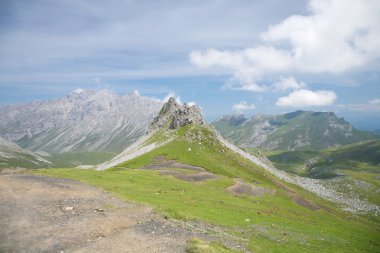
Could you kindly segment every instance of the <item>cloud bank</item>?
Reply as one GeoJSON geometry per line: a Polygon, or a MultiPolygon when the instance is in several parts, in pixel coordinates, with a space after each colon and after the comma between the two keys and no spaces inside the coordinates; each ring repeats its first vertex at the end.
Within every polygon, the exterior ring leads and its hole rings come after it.
{"type": "MultiPolygon", "coordinates": [[[[231,78],[226,83],[224,88],[257,92],[263,92],[268,90],[268,85],[264,85],[262,81],[269,76],[279,79],[271,86],[281,91],[304,88],[304,84],[294,79],[282,80],[280,76],[325,73],[336,75],[358,68],[363,68],[380,58],[380,31],[379,27],[380,21],[380,1],[376,0],[311,0],[308,4],[309,15],[292,15],[276,25],[270,26],[268,30],[261,34],[262,45],[246,48],[242,50],[223,50],[209,49],[205,51],[192,51],[189,56],[191,62],[201,68],[212,68],[224,71],[231,74],[231,78]]],[[[333,92],[300,90],[291,94],[286,98],[280,99],[277,104],[282,106],[286,104],[290,105],[301,104],[299,94],[305,94],[311,98],[323,97],[322,101],[305,102],[304,104],[316,105],[329,104],[337,98],[333,92]]]]}

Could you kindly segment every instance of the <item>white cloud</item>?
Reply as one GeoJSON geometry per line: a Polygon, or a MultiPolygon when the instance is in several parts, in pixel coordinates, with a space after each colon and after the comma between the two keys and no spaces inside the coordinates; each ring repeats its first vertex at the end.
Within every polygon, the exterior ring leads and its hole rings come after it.
{"type": "Polygon", "coordinates": [[[234,104],[232,108],[238,112],[242,112],[244,111],[251,110],[255,109],[255,105],[253,104],[249,104],[245,101],[242,101],[237,104],[234,104]]]}
{"type": "MultiPolygon", "coordinates": [[[[121,76],[131,78],[169,77],[199,75],[199,70],[190,65],[184,55],[195,48],[206,48],[209,44],[221,49],[231,45],[239,46],[246,45],[256,39],[267,23],[276,20],[276,15],[295,7],[288,3],[279,3],[271,9],[275,15],[268,15],[263,11],[268,8],[266,3],[259,1],[228,2],[224,1],[199,1],[197,5],[190,1],[127,1],[111,0],[107,1],[93,0],[89,3],[85,1],[36,1],[20,0],[1,5],[2,11],[11,15],[0,15],[0,86],[10,82],[30,84],[30,79],[35,78],[39,84],[49,85],[59,82],[70,83],[73,88],[90,80],[97,86],[94,76],[107,83],[116,80],[121,76]]],[[[298,5],[297,10],[303,7],[296,0],[289,0],[298,5]]]]}
{"type": "Polygon", "coordinates": [[[133,94],[137,96],[140,96],[140,92],[136,89],[137,90],[133,90],[133,94]]]}
{"type": "Polygon", "coordinates": [[[290,107],[316,106],[324,106],[333,104],[337,97],[337,96],[334,92],[330,91],[321,90],[317,91],[313,91],[304,89],[300,89],[289,94],[288,96],[279,98],[276,103],[277,106],[290,107]]]}
{"type": "Polygon", "coordinates": [[[248,71],[236,71],[233,76],[224,84],[223,89],[242,90],[256,92],[264,92],[266,89],[266,87],[262,85],[258,85],[253,75],[248,71]]]}
{"type": "Polygon", "coordinates": [[[227,83],[226,87],[238,88],[258,92],[266,89],[258,83],[264,76],[294,73],[328,73],[337,74],[367,65],[372,61],[380,57],[380,31],[379,27],[380,21],[380,1],[376,0],[310,0],[308,5],[310,14],[304,16],[294,15],[287,18],[282,22],[269,28],[262,36],[265,45],[232,51],[221,51],[210,49],[204,52],[194,51],[190,54],[190,60],[193,64],[202,68],[218,67],[226,69],[232,73],[234,81],[240,81],[231,85],[227,83]],[[272,47],[270,43],[276,43],[277,47],[272,47]],[[281,48],[281,45],[288,45],[288,47],[281,48]]]}
{"type": "Polygon", "coordinates": [[[375,98],[371,100],[370,99],[369,104],[376,105],[380,105],[380,98],[375,98]]]}
{"type": "Polygon", "coordinates": [[[294,59],[297,69],[307,72],[321,72],[340,73],[354,68],[359,67],[380,56],[380,49],[372,44],[380,45],[380,31],[378,27],[380,20],[378,13],[380,8],[380,2],[376,0],[311,0],[309,3],[310,15],[306,16],[294,15],[289,17],[279,24],[271,27],[262,37],[269,42],[287,41],[291,43],[294,54],[294,59]]]}
{"type": "Polygon", "coordinates": [[[303,82],[299,82],[293,77],[288,77],[286,78],[281,78],[280,81],[273,84],[273,89],[279,91],[296,90],[301,89],[306,87],[306,84],[303,82]]]}
{"type": "Polygon", "coordinates": [[[292,64],[292,57],[290,53],[286,51],[278,50],[270,46],[261,46],[254,48],[249,48],[239,51],[221,51],[210,49],[203,53],[199,51],[194,51],[189,54],[190,60],[193,64],[202,68],[218,67],[232,72],[233,76],[226,84],[225,88],[239,89],[244,90],[258,92],[265,91],[266,87],[262,85],[257,84],[257,82],[264,74],[282,72],[290,68],[292,64]]]}
{"type": "Polygon", "coordinates": [[[165,103],[172,97],[174,97],[176,99],[177,103],[182,104],[183,104],[181,100],[180,96],[178,96],[173,92],[169,92],[161,101],[165,103]]]}
{"type": "Polygon", "coordinates": [[[74,94],[79,94],[84,92],[85,90],[81,88],[77,88],[71,92],[74,94]]]}

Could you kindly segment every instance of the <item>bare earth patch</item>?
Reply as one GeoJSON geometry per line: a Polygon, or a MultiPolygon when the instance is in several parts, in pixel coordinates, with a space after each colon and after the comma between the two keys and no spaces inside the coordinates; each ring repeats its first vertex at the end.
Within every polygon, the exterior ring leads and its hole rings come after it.
{"type": "Polygon", "coordinates": [[[312,202],[303,198],[297,194],[294,190],[290,189],[289,187],[282,183],[275,181],[274,183],[278,186],[286,191],[291,198],[293,202],[297,203],[297,204],[302,206],[308,209],[312,210],[316,210],[320,209],[320,207],[312,202]]]}
{"type": "Polygon", "coordinates": [[[202,181],[219,178],[214,174],[209,172],[205,169],[201,167],[197,166],[179,163],[174,160],[168,160],[166,156],[161,155],[154,158],[152,164],[139,168],[145,170],[159,170],[161,175],[171,175],[179,179],[190,182],[202,181]]]}
{"type": "Polygon", "coordinates": [[[55,178],[3,171],[0,176],[0,252],[185,252],[186,241],[193,236],[200,237],[203,236],[182,227],[177,223],[155,214],[151,208],[133,203],[124,202],[94,187],[78,182],[67,179],[55,178]]]}
{"type": "Polygon", "coordinates": [[[199,172],[201,173],[184,174],[175,176],[179,179],[186,181],[192,182],[199,181],[203,181],[217,178],[217,176],[211,173],[205,172],[199,172]]]}
{"type": "Polygon", "coordinates": [[[165,169],[169,168],[173,168],[189,170],[194,171],[205,171],[207,170],[203,168],[198,166],[191,165],[179,163],[177,161],[173,160],[168,160],[166,156],[162,155],[155,157],[152,162],[152,164],[142,167],[139,169],[156,170],[165,169]]]}
{"type": "Polygon", "coordinates": [[[316,210],[320,209],[320,207],[313,203],[297,195],[293,195],[291,199],[298,204],[302,206],[311,210],[316,210]]]}
{"type": "Polygon", "coordinates": [[[273,194],[273,192],[269,190],[264,188],[251,185],[243,182],[238,181],[233,185],[228,187],[226,190],[235,195],[240,195],[244,194],[252,196],[261,196],[265,194],[263,193],[272,194],[273,194]]]}

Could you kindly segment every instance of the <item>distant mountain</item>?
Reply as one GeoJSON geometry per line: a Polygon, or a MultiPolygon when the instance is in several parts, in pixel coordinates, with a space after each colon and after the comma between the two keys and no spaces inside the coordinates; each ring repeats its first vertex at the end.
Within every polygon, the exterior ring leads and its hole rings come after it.
{"type": "Polygon", "coordinates": [[[353,143],[361,141],[380,138],[380,136],[373,133],[359,130],[355,128],[342,118],[338,118],[333,112],[321,112],[298,111],[281,115],[258,115],[248,119],[241,115],[224,116],[213,123],[216,129],[227,139],[231,140],[237,145],[249,148],[260,148],[266,150],[302,150],[306,149],[317,150],[333,146],[353,143]]]}
{"type": "Polygon", "coordinates": [[[0,139],[0,168],[13,168],[17,167],[28,168],[36,168],[51,167],[52,163],[39,155],[27,150],[23,149],[19,147],[15,144],[7,141],[1,138],[0,139]]]}
{"type": "Polygon", "coordinates": [[[118,152],[123,150],[146,132],[149,123],[154,117],[162,106],[162,102],[140,96],[136,93],[124,96],[117,95],[108,90],[94,91],[78,90],[63,98],[46,101],[37,101],[27,104],[6,106],[0,108],[0,137],[16,143],[23,148],[34,151],[45,151],[51,153],[74,152],[91,152],[95,151],[118,152]]]}

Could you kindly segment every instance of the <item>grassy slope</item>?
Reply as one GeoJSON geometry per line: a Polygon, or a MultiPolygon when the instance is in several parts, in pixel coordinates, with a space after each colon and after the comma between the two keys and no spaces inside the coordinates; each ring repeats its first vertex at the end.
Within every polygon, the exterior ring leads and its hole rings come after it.
{"type": "Polygon", "coordinates": [[[66,152],[64,153],[52,154],[51,157],[45,157],[54,164],[54,167],[74,167],[80,165],[96,165],[109,160],[113,158],[116,154],[115,153],[107,152],[66,152]]]}
{"type": "Polygon", "coordinates": [[[33,156],[29,154],[19,153],[18,153],[16,158],[13,157],[11,158],[0,157],[0,169],[5,168],[14,168],[18,167],[23,168],[29,168],[34,169],[32,168],[50,167],[50,165],[46,163],[39,161],[33,156]]]}
{"type": "Polygon", "coordinates": [[[323,177],[323,172],[328,174],[335,175],[337,170],[345,170],[364,171],[372,173],[380,173],[380,140],[376,140],[374,141],[368,141],[327,149],[320,151],[277,151],[265,152],[266,156],[279,168],[299,175],[313,177],[313,173],[318,175],[318,171],[323,177]]]}
{"type": "Polygon", "coordinates": [[[0,142],[0,168],[14,168],[18,167],[25,168],[42,168],[42,167],[46,168],[52,166],[48,162],[40,161],[38,156],[34,155],[28,151],[20,148],[10,143],[9,144],[0,142]]]}
{"type": "Polygon", "coordinates": [[[0,157],[0,168],[13,168],[18,167],[32,169],[44,167],[46,168],[51,167],[75,167],[79,165],[96,165],[111,159],[116,155],[115,153],[105,152],[80,152],[76,153],[72,152],[53,154],[50,156],[42,157],[44,158],[53,164],[46,164],[37,160],[32,155],[24,153],[18,153],[16,158],[8,158],[0,157]]]}
{"type": "Polygon", "coordinates": [[[297,187],[293,187],[295,192],[323,207],[321,210],[313,211],[303,207],[290,200],[289,193],[276,185],[279,181],[255,165],[233,153],[226,150],[213,138],[212,133],[205,129],[191,129],[187,128],[180,129],[176,140],[116,168],[106,171],[94,171],[70,169],[61,169],[41,170],[37,172],[46,175],[73,178],[102,188],[122,198],[152,205],[159,211],[173,218],[188,220],[201,220],[221,227],[230,235],[239,237],[251,250],[258,252],[379,252],[380,246],[374,243],[380,235],[378,224],[370,223],[337,210],[329,203],[297,187]],[[151,163],[153,158],[158,155],[167,155],[169,159],[175,159],[181,162],[201,166],[217,174],[222,175],[219,179],[202,182],[185,182],[170,176],[164,176],[155,171],[145,171],[133,169],[151,163]],[[233,184],[234,177],[239,177],[248,182],[254,181],[256,185],[272,189],[276,191],[275,195],[266,194],[262,196],[244,196],[236,197],[226,191],[226,187],[233,184]]]}
{"type": "Polygon", "coordinates": [[[335,183],[340,185],[338,190],[344,193],[355,192],[360,198],[364,198],[373,203],[380,205],[380,196],[378,193],[380,189],[380,182],[379,178],[380,170],[380,140],[372,141],[362,142],[324,150],[320,151],[278,151],[266,152],[267,157],[274,163],[277,168],[302,176],[318,178],[330,178],[339,175],[345,176],[337,178],[335,183]]]}

